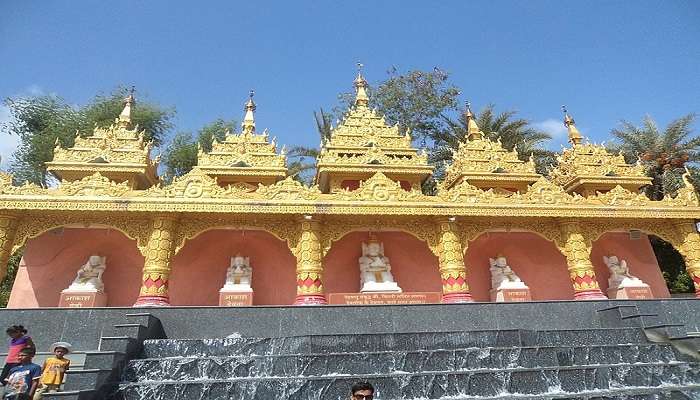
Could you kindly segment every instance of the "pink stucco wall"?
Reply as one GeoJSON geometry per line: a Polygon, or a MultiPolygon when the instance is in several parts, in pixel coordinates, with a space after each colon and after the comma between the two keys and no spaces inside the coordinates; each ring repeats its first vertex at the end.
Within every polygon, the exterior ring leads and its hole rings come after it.
{"type": "Polygon", "coordinates": [[[646,234],[637,240],[630,240],[628,232],[608,232],[599,238],[593,245],[591,257],[601,289],[605,294],[608,288],[609,271],[603,260],[603,256],[617,255],[619,259],[626,260],[631,274],[636,276],[649,285],[655,298],[669,298],[670,294],[664,280],[650,243],[646,234]]]}
{"type": "Polygon", "coordinates": [[[117,230],[91,228],[87,229],[75,228],[65,228],[47,232],[27,242],[22,264],[17,274],[7,308],[54,307],[58,305],[60,292],[69,286],[75,277],[78,269],[86,262],[89,256],[94,254],[107,257],[107,269],[103,276],[105,291],[108,296],[108,306],[132,306],[138,296],[144,259],[137,247],[135,242],[117,230]]]}
{"type": "Polygon", "coordinates": [[[296,260],[286,243],[266,232],[249,230],[226,230],[220,229],[205,232],[193,239],[189,240],[171,262],[172,270],[170,281],[171,305],[218,305],[219,291],[224,284],[227,270],[231,257],[239,253],[250,258],[250,262],[253,269],[252,285],[254,292],[253,301],[254,305],[288,305],[293,303],[296,293],[296,260]]]}
{"type": "Polygon", "coordinates": [[[513,270],[530,288],[532,300],[568,300],[573,299],[574,294],[567,268],[566,260],[553,243],[533,233],[525,232],[487,232],[468,244],[465,257],[468,268],[468,277],[471,293],[475,301],[490,301],[490,283],[489,260],[500,254],[506,256],[509,264],[513,270]]]}
{"type": "MultiPolygon", "coordinates": [[[[376,237],[384,243],[385,254],[390,260],[394,277],[399,286],[406,292],[428,291],[441,292],[441,283],[438,268],[438,259],[430,250],[426,244],[409,234],[401,232],[377,232],[376,237]]],[[[334,243],[324,259],[324,284],[326,293],[337,293],[360,292],[360,279],[358,259],[362,254],[361,243],[367,241],[369,237],[369,232],[353,232],[334,243]]]]}

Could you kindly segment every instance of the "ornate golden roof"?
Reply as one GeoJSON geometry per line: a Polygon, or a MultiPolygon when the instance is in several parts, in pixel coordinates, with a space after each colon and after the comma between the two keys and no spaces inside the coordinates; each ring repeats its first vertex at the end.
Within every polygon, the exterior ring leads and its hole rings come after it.
{"type": "Polygon", "coordinates": [[[356,91],[355,102],[338,125],[332,131],[330,139],[322,143],[320,155],[317,161],[316,181],[324,192],[340,189],[342,180],[366,180],[378,172],[382,172],[391,179],[407,181],[413,188],[420,188],[420,184],[432,173],[433,167],[428,164],[427,154],[412,147],[410,133],[401,136],[398,125],[388,126],[384,117],[368,107],[369,98],[366,91],[367,83],[360,70],[354,84],[356,91]]]}
{"type": "Polygon", "coordinates": [[[76,132],[75,142],[72,148],[63,148],[57,139],[52,162],[46,163],[47,169],[60,179],[64,181],[75,181],[92,175],[96,172],[109,179],[116,182],[125,182],[134,189],[145,189],[158,181],[156,170],[158,161],[150,158],[151,143],[144,143],[144,131],[138,131],[138,127],[128,128],[131,124],[131,108],[135,103],[133,92],[125,99],[124,109],[112,125],[107,128],[95,127],[92,136],[82,137],[76,132]]]}
{"type": "Polygon", "coordinates": [[[249,185],[251,190],[255,190],[257,183],[270,184],[286,178],[286,158],[283,148],[278,155],[275,138],[270,143],[267,131],[256,135],[254,113],[256,105],[253,99],[254,92],[251,90],[249,98],[245,105],[245,114],[242,124],[242,131],[238,134],[227,133],[224,140],[220,142],[214,139],[211,152],[204,152],[200,147],[198,155],[198,168],[209,176],[216,177],[219,184],[238,183],[249,185]]]}
{"type": "Polygon", "coordinates": [[[635,164],[627,164],[622,154],[612,154],[604,146],[590,143],[581,143],[582,138],[575,125],[574,121],[563,107],[565,115],[564,123],[568,130],[571,147],[564,150],[562,154],[557,157],[558,166],[554,168],[550,174],[553,181],[569,192],[576,192],[586,196],[594,195],[599,191],[605,192],[619,186],[633,192],[637,192],[641,187],[651,183],[651,178],[646,176],[644,168],[639,162],[635,164]]]}
{"type": "Polygon", "coordinates": [[[465,180],[476,187],[485,188],[498,188],[509,189],[513,191],[525,191],[529,185],[538,180],[541,176],[536,173],[534,161],[530,158],[527,162],[519,160],[516,150],[509,151],[504,149],[500,141],[492,141],[484,136],[483,132],[479,128],[471,111],[469,102],[467,103],[465,115],[467,122],[468,135],[466,141],[460,142],[458,150],[453,154],[453,161],[446,169],[445,180],[440,184],[443,188],[448,189],[465,180]]]}

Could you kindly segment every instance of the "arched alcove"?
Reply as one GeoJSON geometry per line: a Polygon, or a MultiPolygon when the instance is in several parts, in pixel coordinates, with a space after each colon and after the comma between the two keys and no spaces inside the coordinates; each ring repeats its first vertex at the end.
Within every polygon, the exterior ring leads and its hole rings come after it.
{"type": "Polygon", "coordinates": [[[603,256],[615,255],[621,260],[626,260],[631,274],[639,278],[650,286],[654,297],[659,298],[670,297],[669,291],[664,280],[648,237],[645,233],[640,233],[639,237],[631,237],[630,232],[606,232],[593,243],[591,254],[591,260],[595,268],[596,276],[603,293],[607,292],[608,286],[609,270],[603,261],[603,256]]]}
{"type": "Polygon", "coordinates": [[[293,303],[296,295],[296,260],[285,242],[265,231],[254,230],[214,229],[202,233],[186,242],[183,247],[171,260],[171,273],[169,287],[171,305],[202,305],[215,306],[219,304],[219,291],[224,284],[231,257],[240,254],[250,258],[250,263],[253,270],[252,287],[254,291],[253,305],[289,305],[293,303]]]}
{"type": "Polygon", "coordinates": [[[90,255],[106,256],[107,269],[103,275],[103,280],[107,297],[107,307],[131,307],[139,294],[144,258],[137,248],[135,240],[130,239],[120,231],[106,227],[94,227],[86,228],[67,227],[53,229],[28,240],[17,273],[7,308],[56,307],[59,302],[60,292],[69,286],[74,279],[79,268],[85,264],[90,255]]]}
{"type": "MultiPolygon", "coordinates": [[[[383,231],[381,232],[372,232],[384,245],[385,254],[390,260],[393,274],[396,281],[404,292],[438,292],[442,290],[437,258],[430,250],[426,243],[407,233],[396,231],[383,231]]],[[[370,232],[366,231],[349,233],[333,244],[323,260],[324,268],[324,285],[326,293],[355,293],[360,291],[360,276],[358,260],[362,255],[362,243],[368,241],[370,232]]]]}
{"type": "Polygon", "coordinates": [[[475,301],[490,301],[491,279],[489,268],[489,258],[493,258],[499,254],[507,257],[508,263],[514,271],[530,288],[532,300],[573,300],[574,293],[567,267],[566,258],[562,255],[553,242],[547,240],[537,234],[530,232],[485,232],[469,244],[465,256],[465,261],[468,267],[468,281],[471,293],[475,301]]]}

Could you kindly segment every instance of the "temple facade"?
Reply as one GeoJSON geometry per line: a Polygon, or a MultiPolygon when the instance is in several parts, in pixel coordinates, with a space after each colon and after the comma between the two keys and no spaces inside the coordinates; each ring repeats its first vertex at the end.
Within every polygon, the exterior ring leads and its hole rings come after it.
{"type": "Polygon", "coordinates": [[[570,141],[549,177],[537,174],[532,160],[526,161],[483,134],[467,106],[468,136],[455,152],[435,195],[425,195],[420,188],[433,171],[424,151],[414,148],[409,133],[403,135],[369,107],[365,78],[357,74],[355,103],[321,146],[314,186],[307,186],[287,176],[286,156],[267,132],[257,133],[253,95],[247,100],[241,132],[228,132],[222,142],[213,142],[211,151],[199,150],[197,167],[165,185],[156,174],[157,165],[141,132],[131,122],[132,96],[126,99],[123,112],[109,128],[96,128],[91,135],[78,134],[73,148],[57,147],[47,169],[62,181],[48,190],[32,184],[14,185],[9,174],[0,174],[0,275],[4,277],[8,258],[14,251],[25,248],[8,307],[104,306],[323,305],[342,294],[341,304],[354,304],[349,300],[385,297],[397,302],[527,301],[670,297],[647,235],[656,235],[670,243],[680,252],[700,298],[700,237],[694,221],[700,217],[700,201],[687,178],[676,196],[653,202],[639,190],[650,182],[640,165],[628,165],[621,155],[610,153],[604,146],[584,142],[570,114],[564,113],[570,141]]]}

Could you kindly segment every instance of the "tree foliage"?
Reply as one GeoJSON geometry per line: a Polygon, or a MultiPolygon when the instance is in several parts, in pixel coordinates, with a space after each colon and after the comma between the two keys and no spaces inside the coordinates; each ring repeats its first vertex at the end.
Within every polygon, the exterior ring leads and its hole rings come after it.
{"type": "MultiPolygon", "coordinates": [[[[298,146],[293,146],[288,153],[288,174],[298,181],[308,184],[310,184],[314,177],[315,165],[316,160],[319,156],[320,150],[314,147],[298,146]]],[[[317,131],[322,143],[330,139],[331,135],[332,123],[333,116],[329,113],[325,112],[322,107],[318,112],[314,111],[314,118],[316,123],[317,131]]]]}
{"type": "MultiPolygon", "coordinates": [[[[696,118],[695,114],[688,114],[671,122],[663,131],[659,129],[656,123],[651,117],[647,116],[642,120],[642,124],[638,126],[623,120],[620,128],[613,129],[611,133],[618,141],[617,149],[623,153],[629,162],[635,162],[638,158],[644,166],[648,175],[652,178],[652,184],[646,188],[646,193],[651,199],[658,200],[662,199],[665,194],[674,194],[683,185],[681,177],[687,167],[695,167],[700,160],[700,137],[693,134],[692,126],[696,118]]],[[[697,176],[697,169],[693,175],[697,176]]]]}
{"type": "MultiPolygon", "coordinates": [[[[45,187],[49,185],[51,178],[47,172],[45,163],[53,158],[53,150],[57,141],[64,147],[73,146],[76,133],[82,136],[92,135],[95,126],[106,127],[113,123],[123,109],[123,100],[127,94],[126,88],[118,88],[109,95],[97,95],[88,104],[78,107],[70,105],[63,99],[54,95],[47,95],[31,97],[7,98],[4,103],[9,107],[12,119],[1,128],[10,134],[18,136],[19,144],[10,164],[10,169],[18,183],[28,181],[45,187]]],[[[150,102],[139,102],[132,110],[132,122],[145,131],[145,140],[152,141],[157,147],[163,140],[165,135],[172,125],[171,120],[175,112],[150,102]]]]}
{"type": "Polygon", "coordinates": [[[166,147],[162,157],[162,161],[165,168],[164,175],[164,179],[167,183],[175,177],[183,175],[191,170],[197,163],[197,157],[200,146],[205,153],[211,151],[213,140],[223,141],[227,132],[232,132],[236,124],[234,120],[228,120],[218,119],[199,129],[194,137],[191,132],[181,132],[177,133],[166,147]]]}

